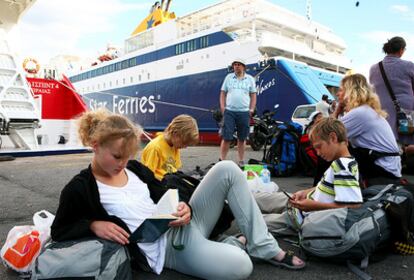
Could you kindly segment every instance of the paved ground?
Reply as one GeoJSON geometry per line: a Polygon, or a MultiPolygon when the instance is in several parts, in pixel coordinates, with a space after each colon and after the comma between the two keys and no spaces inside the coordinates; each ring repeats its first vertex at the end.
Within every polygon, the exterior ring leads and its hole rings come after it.
{"type": "MultiPolygon", "coordinates": [[[[32,224],[31,218],[34,212],[45,209],[55,213],[60,192],[64,185],[81,169],[85,168],[90,160],[91,154],[22,158],[7,162],[0,162],[0,242],[2,246],[8,232],[14,225],[32,224]]],[[[328,279],[359,279],[344,266],[316,261],[309,261],[307,267],[304,271],[296,272],[278,269],[263,263],[255,263],[255,270],[249,279],[313,279],[317,280],[328,279]]],[[[414,257],[406,257],[390,254],[385,260],[369,265],[367,272],[375,279],[393,280],[406,279],[414,279],[414,257]]],[[[192,147],[183,151],[184,170],[193,169],[195,165],[206,166],[210,163],[218,160],[218,147],[192,147]]],[[[296,176],[287,178],[275,178],[275,182],[290,191],[306,188],[311,184],[312,178],[296,176]]],[[[165,270],[161,276],[145,273],[135,275],[135,279],[194,279],[170,270],[165,270]]],[[[17,275],[0,265],[0,279],[18,279],[17,275]]],[[[248,150],[246,157],[260,159],[261,153],[248,150]]],[[[236,160],[236,150],[230,152],[230,159],[236,160]]],[[[414,176],[410,176],[409,180],[414,181],[414,176]]]]}

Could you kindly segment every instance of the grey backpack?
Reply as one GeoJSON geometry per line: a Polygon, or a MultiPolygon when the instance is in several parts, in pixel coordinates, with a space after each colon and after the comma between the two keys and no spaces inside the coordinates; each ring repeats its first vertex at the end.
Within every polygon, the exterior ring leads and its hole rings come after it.
{"type": "Polygon", "coordinates": [[[315,211],[309,214],[304,220],[299,234],[301,247],[309,254],[317,257],[328,258],[332,261],[347,263],[351,270],[363,278],[370,279],[368,275],[367,277],[361,275],[362,271],[354,271],[359,269],[351,264],[357,262],[361,268],[366,268],[368,264],[368,260],[371,255],[379,249],[387,247],[391,234],[390,226],[384,208],[386,198],[392,190],[392,185],[387,186],[376,187],[370,187],[371,191],[376,192],[376,195],[371,197],[358,208],[344,208],[315,211]]]}
{"type": "Polygon", "coordinates": [[[99,239],[85,239],[60,242],[54,242],[47,244],[44,250],[38,257],[32,270],[31,280],[44,279],[84,279],[107,280],[112,279],[127,280],[132,279],[132,275],[129,257],[126,247],[110,241],[99,239]]]}

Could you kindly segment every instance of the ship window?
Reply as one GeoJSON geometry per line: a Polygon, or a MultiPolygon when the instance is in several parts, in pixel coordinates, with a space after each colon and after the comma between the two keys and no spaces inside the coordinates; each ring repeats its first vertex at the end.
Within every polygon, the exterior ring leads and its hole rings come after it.
{"type": "Polygon", "coordinates": [[[112,81],[109,82],[109,87],[112,87],[112,81]]]}
{"type": "Polygon", "coordinates": [[[138,80],[141,81],[141,75],[138,75],[138,80]]]}
{"type": "Polygon", "coordinates": [[[148,81],[150,78],[150,73],[147,73],[148,81]]]}
{"type": "Polygon", "coordinates": [[[130,79],[130,83],[133,83],[133,77],[131,75],[130,79]]]}
{"type": "Polygon", "coordinates": [[[128,60],[124,60],[126,61],[122,61],[122,69],[124,69],[128,68],[128,60]]]}
{"type": "Polygon", "coordinates": [[[131,58],[129,61],[129,65],[130,67],[138,65],[137,64],[137,60],[134,56],[134,58],[131,58]]]}
{"type": "Polygon", "coordinates": [[[107,88],[106,87],[105,81],[103,84],[103,89],[107,88]]]}
{"type": "Polygon", "coordinates": [[[124,77],[123,79],[123,83],[125,86],[126,81],[124,77]]]}
{"type": "Polygon", "coordinates": [[[97,84],[97,88],[99,91],[100,87],[100,84],[97,84]]]}
{"type": "Polygon", "coordinates": [[[116,71],[121,70],[121,62],[117,62],[119,63],[116,63],[116,71]]]}
{"type": "Polygon", "coordinates": [[[116,80],[116,86],[118,86],[118,80],[116,80]]]}
{"type": "Polygon", "coordinates": [[[109,71],[112,72],[114,71],[114,65],[112,64],[110,65],[109,66],[109,71]]]}

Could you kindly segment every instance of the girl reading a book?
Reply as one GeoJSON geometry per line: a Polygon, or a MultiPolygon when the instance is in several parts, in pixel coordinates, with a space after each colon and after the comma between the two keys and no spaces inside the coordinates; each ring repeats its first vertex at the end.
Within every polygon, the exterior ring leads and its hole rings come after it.
{"type": "Polygon", "coordinates": [[[201,278],[214,279],[239,279],[248,277],[254,268],[248,255],[265,260],[274,265],[295,269],[303,268],[306,264],[295,256],[280,249],[277,242],[268,231],[259,209],[247,187],[247,182],[238,166],[230,161],[219,162],[209,172],[201,182],[189,201],[179,203],[175,214],[178,219],[170,223],[171,228],[153,243],[134,243],[129,241],[130,234],[136,230],[145,219],[153,215],[157,203],[167,189],[161,186],[151,170],[135,160],[130,160],[136,155],[139,144],[140,129],[123,116],[113,114],[103,110],[92,112],[86,112],[80,119],[79,135],[84,145],[92,147],[94,153],[91,164],[72,179],[64,188],[61,194],[59,206],[51,230],[52,239],[56,241],[72,240],[88,237],[96,237],[112,241],[127,246],[131,256],[133,268],[141,268],[160,274],[164,267],[201,278]],[[226,199],[229,203],[240,229],[248,241],[244,245],[236,238],[229,238],[220,243],[208,240],[207,237],[215,224],[226,199]]]}

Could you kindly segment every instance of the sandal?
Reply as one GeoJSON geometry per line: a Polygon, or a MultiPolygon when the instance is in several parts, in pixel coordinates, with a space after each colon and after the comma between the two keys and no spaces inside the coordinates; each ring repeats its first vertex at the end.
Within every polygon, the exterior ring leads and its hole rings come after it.
{"type": "Polygon", "coordinates": [[[285,257],[280,261],[273,259],[265,260],[269,263],[277,267],[285,268],[293,270],[298,270],[303,269],[306,265],[306,263],[304,261],[303,264],[298,265],[294,265],[293,262],[294,253],[291,251],[287,251],[285,257]]]}

